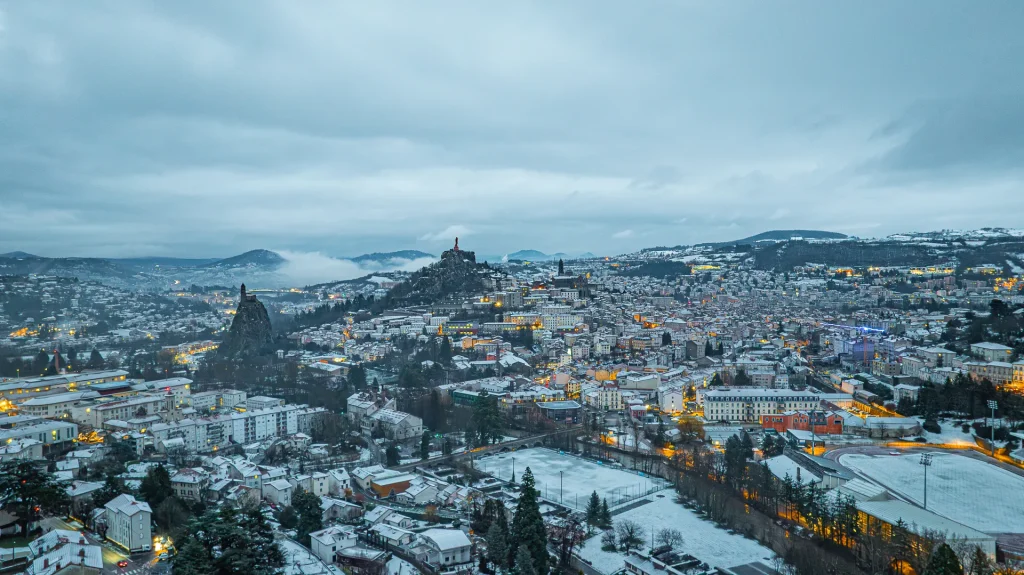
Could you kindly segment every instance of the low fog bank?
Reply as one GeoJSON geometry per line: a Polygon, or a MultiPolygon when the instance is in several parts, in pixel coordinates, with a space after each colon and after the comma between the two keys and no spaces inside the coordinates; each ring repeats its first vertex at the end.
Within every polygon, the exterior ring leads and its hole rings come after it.
{"type": "Polygon", "coordinates": [[[290,286],[301,286],[353,279],[375,272],[394,271],[415,271],[437,260],[427,257],[412,259],[396,258],[380,262],[368,261],[361,264],[349,260],[339,259],[317,252],[299,252],[288,250],[273,250],[286,260],[275,272],[287,280],[290,286]]]}

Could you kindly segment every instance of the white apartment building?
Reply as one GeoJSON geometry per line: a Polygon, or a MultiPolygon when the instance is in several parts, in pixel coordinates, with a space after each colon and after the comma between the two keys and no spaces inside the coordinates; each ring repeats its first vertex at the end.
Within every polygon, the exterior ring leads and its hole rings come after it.
{"type": "Polygon", "coordinates": [[[164,412],[169,401],[175,401],[169,396],[153,395],[145,394],[118,400],[102,402],[97,401],[85,402],[71,410],[71,416],[76,422],[96,428],[100,428],[105,421],[112,420],[126,420],[164,412]]]}
{"type": "Polygon", "coordinates": [[[99,398],[99,393],[92,391],[78,391],[39,396],[26,400],[19,405],[19,411],[25,415],[48,418],[58,418],[70,415],[73,408],[85,399],[99,398]]]}
{"type": "Polygon", "coordinates": [[[1013,382],[1014,366],[1010,363],[999,361],[982,362],[972,361],[965,364],[971,377],[976,380],[987,379],[995,385],[1003,385],[1013,382]]]}
{"type": "Polygon", "coordinates": [[[246,410],[259,410],[282,406],[286,403],[283,399],[264,396],[256,396],[250,397],[246,400],[246,410]]]}
{"type": "Polygon", "coordinates": [[[708,421],[718,421],[759,423],[761,416],[779,414],[789,411],[817,409],[820,404],[820,398],[812,393],[789,390],[760,388],[711,389],[703,394],[704,418],[708,421]]]}
{"type": "Polygon", "coordinates": [[[197,419],[185,419],[175,422],[154,424],[149,430],[155,439],[158,450],[167,441],[180,438],[186,451],[193,453],[206,453],[214,451],[230,443],[243,444],[252,443],[270,437],[281,437],[301,432],[309,434],[313,429],[318,418],[326,411],[322,408],[311,408],[305,405],[287,405],[260,410],[225,413],[197,419]]]}
{"type": "Polygon", "coordinates": [[[996,361],[1003,362],[1008,361],[1011,357],[1013,352],[1013,348],[1003,345],[989,342],[973,343],[970,347],[971,353],[979,355],[988,362],[996,361]]]}
{"type": "Polygon", "coordinates": [[[54,445],[69,444],[78,439],[79,427],[75,423],[60,421],[45,421],[41,420],[23,425],[16,426],[8,429],[0,429],[0,443],[7,443],[22,439],[31,439],[39,441],[43,444],[43,451],[47,450],[48,446],[54,445]]]}
{"type": "Polygon", "coordinates": [[[658,389],[658,397],[659,407],[661,411],[671,413],[683,410],[685,399],[685,393],[683,384],[679,383],[671,383],[658,389]]]}
{"type": "Polygon", "coordinates": [[[623,403],[621,391],[617,385],[611,384],[603,384],[598,390],[597,404],[599,408],[606,410],[613,410],[617,411],[623,409],[623,403]]]}
{"type": "Polygon", "coordinates": [[[152,545],[151,522],[152,509],[147,503],[136,500],[132,495],[122,494],[104,505],[107,525],[106,538],[132,553],[149,551],[152,545]]]}

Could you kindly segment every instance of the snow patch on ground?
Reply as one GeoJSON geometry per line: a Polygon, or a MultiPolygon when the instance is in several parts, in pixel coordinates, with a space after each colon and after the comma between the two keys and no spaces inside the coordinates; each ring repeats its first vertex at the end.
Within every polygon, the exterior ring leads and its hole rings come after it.
{"type": "MultiPolygon", "coordinates": [[[[651,533],[664,528],[678,529],[683,535],[683,544],[675,550],[691,555],[713,567],[728,568],[759,561],[769,565],[775,553],[757,542],[739,535],[730,534],[709,521],[702,519],[689,509],[675,502],[675,492],[667,489],[647,498],[652,502],[632,509],[614,517],[614,521],[626,519],[639,523],[645,528],[647,544],[644,549],[649,549],[651,533]]],[[[601,533],[599,532],[584,543],[579,555],[590,562],[594,568],[603,573],[611,573],[624,567],[624,553],[602,551],[601,533]]]]}
{"type": "Polygon", "coordinates": [[[584,510],[592,492],[596,491],[601,498],[606,498],[611,507],[664,488],[668,485],[664,479],[647,476],[642,476],[624,469],[602,464],[586,459],[544,448],[532,448],[486,456],[475,461],[476,468],[506,482],[511,479],[514,459],[515,478],[518,483],[528,466],[532,470],[540,496],[574,509],[584,510]]]}
{"type": "MultiPolygon", "coordinates": [[[[931,466],[928,471],[928,510],[939,515],[986,533],[1024,533],[1024,497],[1018,496],[1024,489],[1024,478],[994,465],[955,453],[934,453],[931,466]]],[[[924,497],[924,468],[920,464],[921,454],[898,456],[874,456],[854,454],[840,456],[840,463],[872,479],[898,495],[918,505],[922,505],[924,497]]]]}
{"type": "MultiPolygon", "coordinates": [[[[940,421],[939,424],[941,429],[941,433],[934,433],[926,431],[922,431],[922,436],[931,444],[951,444],[967,446],[972,446],[977,445],[971,432],[963,433],[961,426],[948,421],[940,421]]],[[[920,421],[923,422],[920,418],[916,418],[920,421]]]]}

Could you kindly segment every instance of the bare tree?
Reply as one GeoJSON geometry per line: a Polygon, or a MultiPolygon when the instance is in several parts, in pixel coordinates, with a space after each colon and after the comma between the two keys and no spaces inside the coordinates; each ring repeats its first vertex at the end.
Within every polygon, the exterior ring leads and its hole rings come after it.
{"type": "Polygon", "coordinates": [[[623,551],[628,554],[630,550],[639,547],[643,544],[644,538],[646,532],[644,527],[640,523],[625,519],[616,522],[616,530],[620,545],[623,551]]]}
{"type": "Polygon", "coordinates": [[[670,528],[661,528],[656,535],[657,541],[660,545],[672,548],[680,547],[683,542],[683,535],[678,529],[670,528]]]}
{"type": "Polygon", "coordinates": [[[617,539],[615,531],[610,528],[603,533],[601,537],[602,549],[614,551],[617,547],[617,539]]]}

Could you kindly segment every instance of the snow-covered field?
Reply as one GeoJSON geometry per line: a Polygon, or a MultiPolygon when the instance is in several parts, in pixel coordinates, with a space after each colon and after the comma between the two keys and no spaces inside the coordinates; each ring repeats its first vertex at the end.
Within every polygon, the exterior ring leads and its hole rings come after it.
{"type": "MultiPolygon", "coordinates": [[[[931,466],[928,471],[928,510],[983,532],[992,533],[1024,533],[1024,497],[1019,496],[1024,488],[1024,478],[996,466],[955,453],[934,453],[931,466]]],[[[841,456],[839,462],[872,479],[890,490],[919,505],[924,503],[924,468],[920,465],[921,455],[879,456],[849,454],[841,456]]]]}
{"type": "Polygon", "coordinates": [[[511,480],[514,458],[515,478],[518,483],[528,466],[531,470],[542,496],[553,502],[560,502],[569,507],[584,509],[591,494],[594,490],[612,506],[665,487],[667,483],[663,479],[640,475],[611,466],[602,465],[592,461],[544,448],[531,448],[512,452],[495,454],[476,460],[475,466],[482,471],[504,481],[511,480]],[[562,491],[559,495],[560,481],[562,491]]]}
{"type": "MultiPolygon", "coordinates": [[[[648,547],[652,531],[656,532],[664,527],[678,529],[683,535],[683,543],[677,550],[691,555],[713,567],[729,568],[757,561],[770,565],[775,553],[757,542],[738,535],[731,534],[719,528],[712,522],[701,519],[694,512],[675,502],[675,492],[669,489],[650,496],[651,502],[612,517],[615,522],[626,518],[644,526],[648,547]]],[[[625,554],[603,551],[600,532],[586,541],[579,555],[591,562],[594,568],[604,573],[611,573],[623,567],[625,554]]]]}

